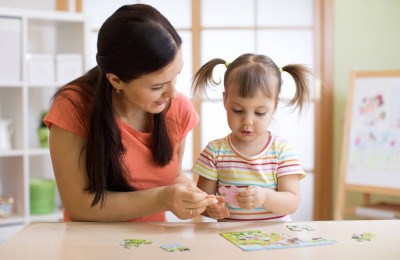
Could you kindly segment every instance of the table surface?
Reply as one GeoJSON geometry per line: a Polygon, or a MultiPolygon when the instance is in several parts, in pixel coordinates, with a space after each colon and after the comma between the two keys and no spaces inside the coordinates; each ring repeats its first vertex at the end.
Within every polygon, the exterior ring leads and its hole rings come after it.
{"type": "Polygon", "coordinates": [[[318,221],[281,223],[259,222],[242,222],[164,223],[100,223],[96,222],[44,223],[37,223],[31,224],[0,246],[0,259],[97,259],[190,259],[216,259],[220,260],[241,259],[291,259],[316,259],[330,260],[357,259],[364,260],[369,259],[400,260],[400,220],[368,220],[354,221],[318,221]],[[338,241],[331,245],[326,245],[251,251],[244,251],[218,234],[223,232],[246,231],[259,230],[265,233],[276,233],[289,234],[304,239],[309,239],[321,237],[338,241]],[[154,241],[152,245],[143,245],[129,249],[123,247],[119,244],[126,238],[154,241]],[[180,243],[191,251],[167,252],[160,248],[161,244],[180,243]],[[372,232],[375,236],[371,241],[359,242],[351,237],[354,233],[372,232]],[[286,224],[304,224],[312,226],[316,231],[292,231],[287,228],[286,224]]]}

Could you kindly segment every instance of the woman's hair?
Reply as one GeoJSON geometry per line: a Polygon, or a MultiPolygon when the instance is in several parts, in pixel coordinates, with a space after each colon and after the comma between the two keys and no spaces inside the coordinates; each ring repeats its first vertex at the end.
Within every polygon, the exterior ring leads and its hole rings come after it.
{"type": "Polygon", "coordinates": [[[280,68],[268,57],[264,55],[250,54],[243,54],[230,64],[222,59],[213,59],[203,65],[194,76],[193,80],[192,89],[195,96],[200,95],[201,96],[205,94],[205,88],[210,85],[215,86],[219,84],[213,77],[213,71],[216,66],[224,63],[227,69],[224,75],[224,87],[226,92],[232,82],[235,82],[239,88],[238,92],[241,97],[252,97],[259,89],[269,97],[273,97],[275,101],[275,108],[277,107],[282,84],[281,72],[284,71],[290,74],[294,79],[296,87],[296,92],[293,98],[289,101],[289,105],[298,107],[301,112],[304,105],[309,99],[309,91],[308,84],[309,76],[312,75],[309,69],[302,65],[296,64],[287,65],[280,68]]]}
{"type": "MultiPolygon", "coordinates": [[[[88,125],[88,132],[87,145],[81,150],[81,159],[85,159],[86,169],[89,181],[87,190],[95,195],[91,206],[96,205],[100,200],[103,205],[105,190],[122,191],[131,191],[135,189],[129,184],[129,178],[122,158],[125,153],[125,148],[121,141],[121,134],[115,118],[116,113],[112,104],[112,94],[113,88],[106,76],[107,73],[112,73],[125,82],[136,79],[145,74],[151,73],[161,69],[172,62],[182,42],[177,32],[166,18],[151,6],[142,4],[124,5],[113,13],[104,23],[100,29],[98,36],[96,61],[98,65],[81,77],[67,84],[54,95],[53,100],[61,94],[69,99],[81,111],[84,105],[83,115],[88,125]],[[66,90],[78,92],[81,100],[77,102],[68,97],[66,90]],[[77,88],[70,85],[79,86],[77,88]]],[[[154,160],[160,167],[169,163],[173,156],[173,147],[165,123],[164,112],[154,115],[152,149],[154,160]]]]}

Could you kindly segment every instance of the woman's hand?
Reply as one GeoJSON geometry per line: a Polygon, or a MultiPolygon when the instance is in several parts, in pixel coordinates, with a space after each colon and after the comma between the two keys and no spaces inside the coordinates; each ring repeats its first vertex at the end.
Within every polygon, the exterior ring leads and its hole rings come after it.
{"type": "Polygon", "coordinates": [[[166,210],[168,210],[175,214],[178,218],[183,219],[189,219],[198,216],[205,211],[207,207],[218,203],[218,200],[214,197],[208,197],[206,193],[196,187],[192,184],[175,184],[165,187],[164,191],[160,193],[160,197],[159,199],[162,205],[165,205],[166,210]]]}
{"type": "Polygon", "coordinates": [[[207,207],[207,208],[205,212],[208,217],[215,219],[221,219],[229,217],[229,211],[227,207],[225,207],[225,203],[223,199],[223,197],[219,196],[210,195],[208,196],[213,197],[217,199],[218,201],[218,203],[207,207]]]}

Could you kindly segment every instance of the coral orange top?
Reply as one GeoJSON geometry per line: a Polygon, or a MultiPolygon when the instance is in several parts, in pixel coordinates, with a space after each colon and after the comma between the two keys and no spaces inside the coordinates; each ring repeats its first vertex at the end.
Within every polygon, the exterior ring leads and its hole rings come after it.
{"type": "MultiPolygon", "coordinates": [[[[169,108],[166,114],[166,123],[173,145],[174,156],[172,160],[168,165],[161,167],[155,164],[152,158],[151,143],[151,133],[141,133],[132,128],[117,118],[117,123],[121,130],[122,143],[126,149],[126,153],[123,159],[129,172],[132,186],[137,190],[143,190],[172,184],[177,173],[178,162],[177,154],[178,144],[186,135],[198,123],[199,118],[190,100],[182,94],[179,94],[177,98],[172,100],[169,108]]],[[[87,138],[88,128],[83,115],[83,106],[81,111],[73,106],[67,98],[59,96],[54,103],[44,120],[50,130],[52,124],[85,138],[87,138]]],[[[154,214],[140,218],[131,220],[133,222],[166,222],[165,212],[159,212],[154,214]]],[[[79,102],[78,94],[72,91],[67,91],[72,99],[79,102]]],[[[64,213],[64,221],[70,221],[65,211],[64,213]]]]}

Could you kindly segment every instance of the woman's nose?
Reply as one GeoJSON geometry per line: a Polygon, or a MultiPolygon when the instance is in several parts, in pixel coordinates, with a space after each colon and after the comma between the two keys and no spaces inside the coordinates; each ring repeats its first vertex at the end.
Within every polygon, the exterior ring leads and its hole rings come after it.
{"type": "Polygon", "coordinates": [[[172,82],[168,84],[167,89],[165,95],[170,98],[173,99],[174,99],[178,96],[178,92],[175,86],[175,82],[172,82]]]}

